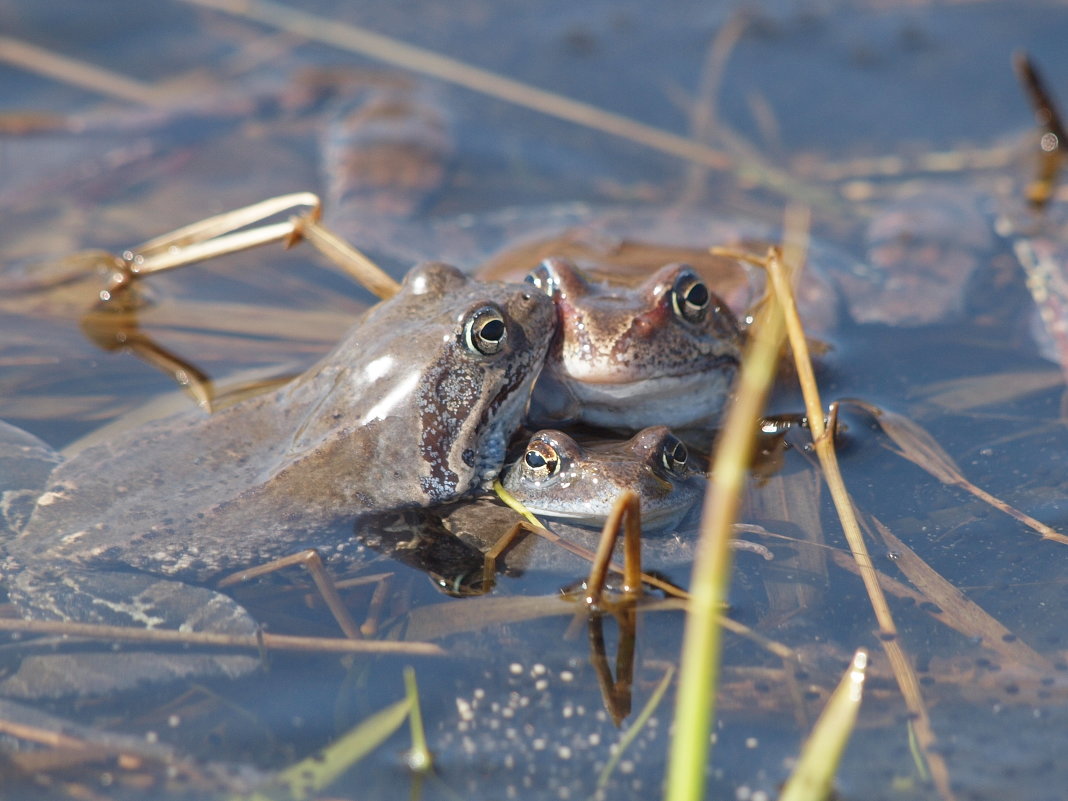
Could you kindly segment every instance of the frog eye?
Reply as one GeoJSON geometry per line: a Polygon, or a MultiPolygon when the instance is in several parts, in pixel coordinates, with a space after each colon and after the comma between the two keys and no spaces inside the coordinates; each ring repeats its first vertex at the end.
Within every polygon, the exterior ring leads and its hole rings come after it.
{"type": "Polygon", "coordinates": [[[501,351],[507,339],[507,327],[501,312],[493,306],[486,306],[478,309],[469,316],[464,326],[464,342],[468,350],[487,356],[495,354],[501,351]]]}
{"type": "Polygon", "coordinates": [[[677,317],[691,323],[700,322],[704,317],[710,303],[711,294],[706,284],[693,272],[689,270],[684,270],[677,277],[670,293],[672,308],[677,317]]]}
{"type": "Polygon", "coordinates": [[[542,479],[551,478],[559,472],[561,464],[559,455],[554,447],[545,441],[537,440],[531,442],[524,456],[524,462],[531,470],[536,478],[542,479]]]}
{"type": "Polygon", "coordinates": [[[529,273],[525,277],[524,281],[532,285],[550,297],[554,297],[560,291],[560,285],[557,277],[547,260],[541,263],[529,273]]]}
{"type": "Polygon", "coordinates": [[[684,472],[688,461],[688,452],[686,447],[677,437],[670,436],[665,439],[661,449],[661,460],[664,467],[671,473],[680,474],[684,472]]]}

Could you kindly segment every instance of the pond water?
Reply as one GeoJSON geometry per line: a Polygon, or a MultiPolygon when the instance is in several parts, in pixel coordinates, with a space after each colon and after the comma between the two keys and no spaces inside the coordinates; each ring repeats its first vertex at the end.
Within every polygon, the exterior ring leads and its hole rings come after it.
{"type": "MultiPolygon", "coordinates": [[[[37,67],[0,63],[0,282],[0,417],[70,453],[145,419],[195,407],[173,380],[112,338],[104,351],[85,336],[79,314],[94,292],[14,292],[27,267],[91,248],[115,252],[202,217],[291,191],[312,190],[326,198],[326,220],[398,277],[419,258],[445,258],[468,270],[513,245],[569,229],[602,244],[620,234],[693,247],[718,243],[742,219],[747,233],[776,230],[788,199],[812,207],[813,261],[845,295],[811,324],[830,347],[818,368],[824,400],[855,398],[910,418],[930,432],[972,482],[1060,531],[1068,532],[1062,368],[1048,360],[1012,238],[994,234],[994,218],[1033,173],[1032,115],[1010,67],[1012,52],[1028,50],[1057,94],[1068,103],[1068,12],[1062,3],[651,2],[304,2],[330,31],[357,25],[705,143],[726,156],[715,170],[423,75],[412,90],[441,129],[420,139],[441,166],[405,189],[354,195],[336,176],[346,145],[345,115],[368,82],[397,81],[399,73],[358,54],[190,3],[0,1],[5,36],[134,79],[139,87],[109,89],[83,66],[64,79],[37,67]]],[[[403,764],[405,728],[339,777],[323,798],[645,798],[659,794],[668,747],[674,685],[599,791],[599,773],[634,719],[618,696],[639,711],[678,658],[683,618],[678,608],[644,608],[630,644],[612,617],[592,621],[557,590],[585,576],[585,562],[557,556],[499,578],[491,595],[457,598],[442,594],[422,572],[383,554],[353,578],[392,573],[378,619],[383,636],[442,645],[444,658],[271,653],[267,669],[234,681],[173,683],[150,691],[34,704],[93,729],[172,746],[177,757],[118,762],[3,741],[13,756],[0,770],[6,798],[214,798],[298,762],[403,695],[402,668],[414,665],[436,769],[417,786],[403,764]],[[635,648],[632,677],[606,692],[598,664],[616,666],[619,646],[635,648]]],[[[855,409],[844,411],[843,470],[856,503],[1007,629],[1002,643],[1024,643],[1042,656],[1039,666],[952,629],[900,572],[901,549],[872,539],[875,566],[899,583],[889,592],[902,644],[916,667],[956,798],[1053,798],[1065,781],[1064,547],[892,453],[870,417],[855,409]]],[[[775,555],[737,554],[731,617],[799,654],[788,663],[752,640],[728,634],[707,798],[774,798],[812,722],[856,647],[872,651],[873,677],[836,785],[842,799],[938,798],[910,758],[906,709],[889,672],[862,584],[836,557],[849,552],[810,462],[794,448],[771,480],[755,481],[746,519],[776,536],[746,535],[775,555]]],[[[263,248],[154,278],[137,333],[208,374],[220,394],[254,380],[295,374],[324,354],[372,299],[305,246],[263,248]]],[[[335,636],[335,627],[298,569],[240,590],[237,597],[273,632],[335,636]]],[[[645,565],[686,587],[695,513],[673,534],[652,535],[645,565]]],[[[355,584],[342,594],[359,620],[373,603],[371,585],[355,584]]],[[[801,402],[784,377],[772,411],[800,412],[801,402]]],[[[4,671],[17,668],[25,643],[0,646],[4,671]]]]}

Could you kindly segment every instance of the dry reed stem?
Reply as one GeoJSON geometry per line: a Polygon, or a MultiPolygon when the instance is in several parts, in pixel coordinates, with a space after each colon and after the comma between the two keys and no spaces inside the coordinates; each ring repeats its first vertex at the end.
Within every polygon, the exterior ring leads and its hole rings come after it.
{"type": "Polygon", "coordinates": [[[426,642],[407,642],[295,636],[264,633],[257,636],[245,636],[206,632],[186,632],[170,629],[149,629],[118,626],[51,621],[12,619],[0,619],[0,631],[5,631],[57,635],[98,640],[113,640],[159,644],[175,644],[231,648],[305,651],[329,653],[394,653],[415,656],[438,656],[447,653],[440,646],[426,642]]]}
{"type": "Polygon", "coordinates": [[[1068,545],[1068,537],[1000,499],[968,480],[953,460],[929,433],[910,419],[861,401],[851,400],[847,403],[863,410],[872,416],[895,445],[893,452],[922,468],[945,484],[963,489],[989,505],[1016,519],[1040,535],[1042,539],[1068,545]]]}
{"type": "Polygon", "coordinates": [[[68,56],[9,37],[0,37],[0,61],[65,83],[94,91],[110,97],[156,107],[165,105],[167,101],[166,95],[156,87],[81,60],[68,56]]]}
{"type": "Polygon", "coordinates": [[[194,222],[146,241],[131,249],[134,255],[147,258],[171,252],[175,249],[213,240],[284,212],[300,207],[309,207],[315,215],[322,204],[319,197],[312,192],[299,192],[278,196],[194,222]]]}
{"type": "Polygon", "coordinates": [[[255,21],[351,52],[355,52],[400,68],[424,74],[567,121],[645,145],[653,149],[696,162],[718,170],[729,170],[732,165],[731,159],[721,152],[684,137],[530,85],[434,52],[342,22],[317,16],[267,0],[184,0],[186,2],[255,21]]]}
{"type": "Polygon", "coordinates": [[[788,336],[795,361],[816,453],[851,550],[872,605],[879,627],[880,640],[908,709],[913,718],[912,723],[939,795],[947,801],[954,798],[947,768],[941,754],[934,750],[937,741],[915,671],[900,642],[895,624],[864,540],[836,458],[833,437],[826,428],[823,409],[805,336],[796,307],[790,282],[779,259],[770,259],[767,266],[769,277],[776,299],[782,306],[788,336]]]}
{"type": "MultiPolygon", "coordinates": [[[[504,488],[498,479],[494,484],[494,489],[500,499],[529,522],[528,530],[535,534],[581,558],[593,562],[595,553],[564,538],[542,525],[540,521],[504,488]]],[[[758,633],[743,624],[721,615],[719,619],[719,625],[737,635],[748,639],[770,653],[787,660],[796,661],[797,657],[795,652],[787,646],[758,633]]],[[[688,600],[691,595],[680,588],[656,576],[640,572],[642,582],[676,598],[688,600]]],[[[609,562],[608,569],[625,576],[625,567],[615,562],[609,562]]]]}
{"type": "Polygon", "coordinates": [[[361,251],[321,224],[314,214],[293,220],[294,230],[290,244],[301,238],[305,239],[334,264],[380,299],[388,299],[400,291],[400,284],[380,268],[361,251]]]}
{"type": "Polygon", "coordinates": [[[876,518],[872,517],[872,522],[888,548],[897,555],[895,562],[911,583],[922,593],[926,600],[938,606],[949,625],[968,636],[980,639],[983,646],[1012,661],[1043,672],[1052,672],[1055,668],[1047,659],[1017,637],[1007,628],[932,568],[876,518]]]}

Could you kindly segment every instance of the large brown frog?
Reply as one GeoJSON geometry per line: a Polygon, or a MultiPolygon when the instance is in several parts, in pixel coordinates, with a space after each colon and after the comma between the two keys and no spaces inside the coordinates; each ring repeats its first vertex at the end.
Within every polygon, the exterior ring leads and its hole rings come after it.
{"type": "Polygon", "coordinates": [[[438,504],[461,496],[497,476],[508,439],[520,421],[552,332],[553,308],[548,298],[526,286],[476,282],[446,264],[426,264],[411,270],[397,296],[374,307],[329,356],[276,394],[249,399],[208,418],[196,412],[148,425],[85,451],[55,470],[22,533],[8,543],[4,573],[12,601],[26,617],[248,633],[256,628],[248,611],[210,586],[220,574],[313,547],[338,562],[360,556],[351,538],[352,522],[360,513],[438,504]]]}

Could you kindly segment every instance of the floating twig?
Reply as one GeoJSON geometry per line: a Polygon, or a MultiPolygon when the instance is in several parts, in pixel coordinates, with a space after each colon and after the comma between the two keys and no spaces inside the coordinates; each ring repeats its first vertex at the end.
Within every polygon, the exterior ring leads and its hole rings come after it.
{"type": "Polygon", "coordinates": [[[261,646],[273,650],[283,650],[331,653],[389,653],[419,656],[434,656],[443,655],[447,652],[436,644],[425,642],[406,642],[283,635],[267,633],[257,636],[236,635],[208,632],[188,632],[169,629],[151,629],[60,621],[50,621],[11,619],[0,619],[0,631],[5,631],[57,635],[98,640],[114,640],[158,644],[175,644],[260,650],[261,646]]]}

